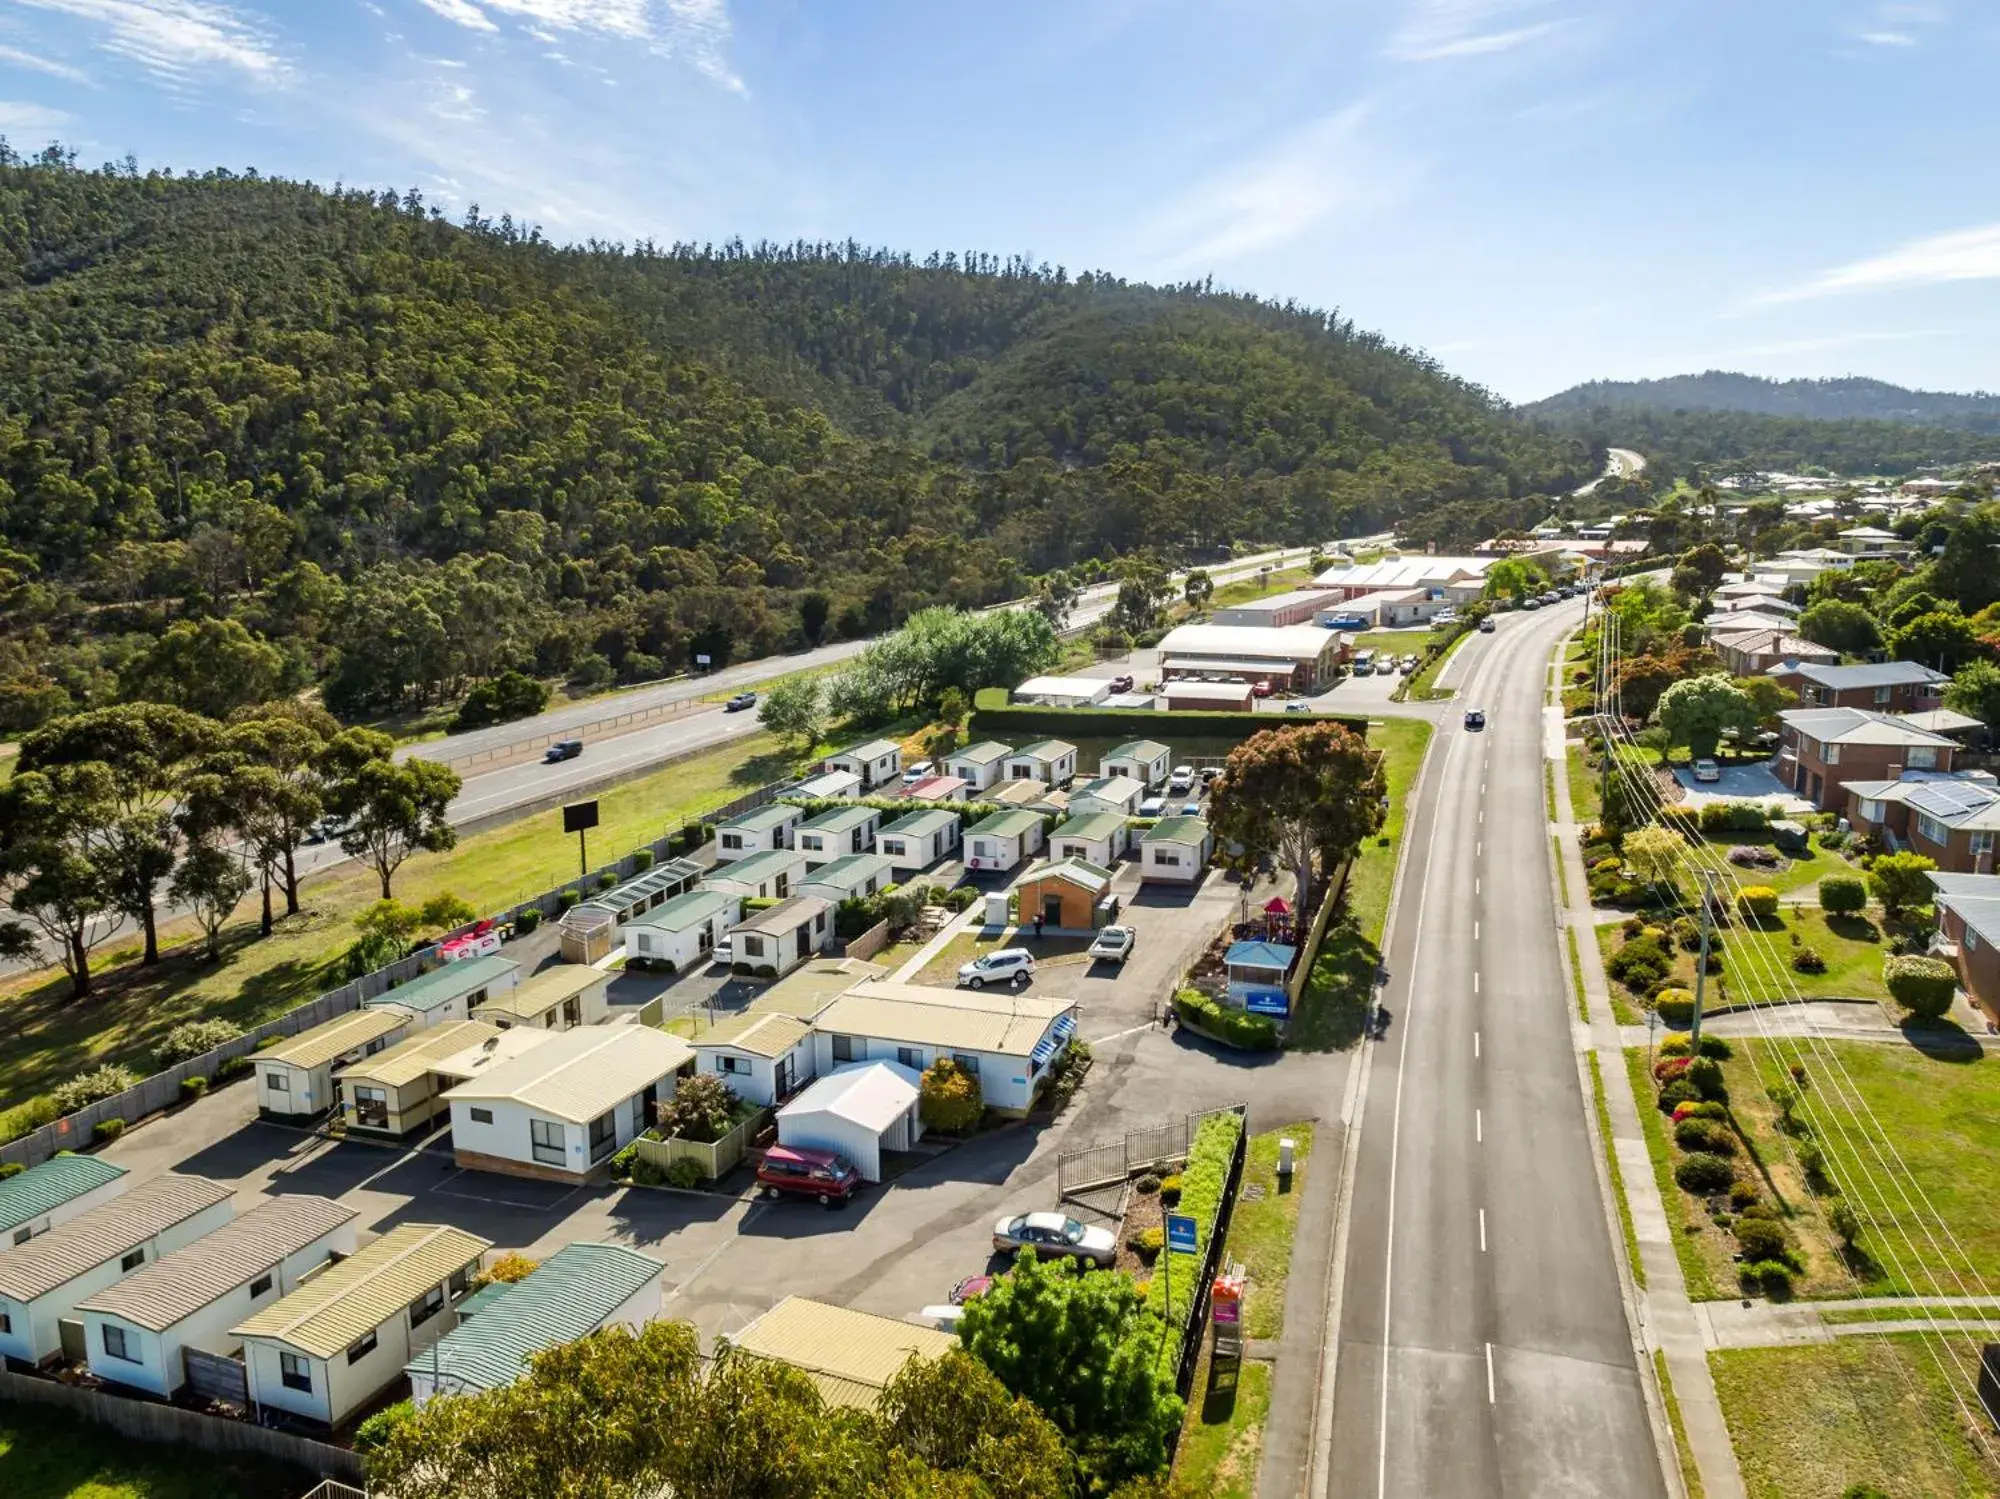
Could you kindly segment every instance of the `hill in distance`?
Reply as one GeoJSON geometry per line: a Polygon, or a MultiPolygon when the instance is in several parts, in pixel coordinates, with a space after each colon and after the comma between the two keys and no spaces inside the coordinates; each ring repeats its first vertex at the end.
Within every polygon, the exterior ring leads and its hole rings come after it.
{"type": "Polygon", "coordinates": [[[1714,371],[1652,380],[1586,382],[1522,408],[1526,415],[1554,418],[1600,408],[1657,411],[1715,411],[1823,421],[1863,420],[1955,428],[1975,432],[2000,432],[2000,395],[1981,393],[1963,394],[1914,390],[1859,376],[1778,381],[1739,373],[1714,371]]]}

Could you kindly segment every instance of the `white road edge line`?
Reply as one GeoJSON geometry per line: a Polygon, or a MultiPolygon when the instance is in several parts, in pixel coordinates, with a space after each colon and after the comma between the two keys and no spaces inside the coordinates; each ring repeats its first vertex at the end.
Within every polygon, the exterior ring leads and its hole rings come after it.
{"type": "Polygon", "coordinates": [[[1485,1210],[1481,1207],[1478,1212],[1480,1243],[1481,1252],[1485,1254],[1488,1250],[1485,1210]]]}
{"type": "Polygon", "coordinates": [[[1496,1403],[1495,1383],[1492,1350],[1492,1344],[1488,1341],[1485,1345],[1485,1352],[1489,1406],[1496,1403]]]}

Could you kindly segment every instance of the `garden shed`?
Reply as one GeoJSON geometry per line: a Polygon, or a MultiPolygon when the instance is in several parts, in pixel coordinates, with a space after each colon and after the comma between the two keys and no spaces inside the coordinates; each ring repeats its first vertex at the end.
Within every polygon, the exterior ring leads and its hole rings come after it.
{"type": "Polygon", "coordinates": [[[882,1151],[907,1151],[923,1134],[918,1111],[920,1080],[915,1070],[882,1060],[840,1067],[823,1076],[779,1111],[777,1118],[778,1141],[782,1145],[831,1151],[851,1161],[865,1180],[877,1183],[882,1179],[882,1151]]]}

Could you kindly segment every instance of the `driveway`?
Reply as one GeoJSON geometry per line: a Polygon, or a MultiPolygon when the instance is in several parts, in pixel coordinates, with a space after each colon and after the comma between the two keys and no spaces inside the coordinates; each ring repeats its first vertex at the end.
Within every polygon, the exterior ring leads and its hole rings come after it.
{"type": "Polygon", "coordinates": [[[1776,776],[1769,762],[1748,762],[1719,766],[1720,780],[1708,783],[1696,782],[1690,768],[1676,768],[1671,773],[1685,791],[1684,805],[1697,808],[1712,802],[1746,800],[1781,802],[1788,812],[1808,813],[1815,810],[1811,803],[1797,795],[1776,776]]]}

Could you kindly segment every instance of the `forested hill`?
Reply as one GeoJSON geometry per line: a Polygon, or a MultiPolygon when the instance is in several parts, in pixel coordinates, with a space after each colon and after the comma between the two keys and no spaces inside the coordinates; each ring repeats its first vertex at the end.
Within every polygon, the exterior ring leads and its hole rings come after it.
{"type": "Polygon", "coordinates": [[[1776,381],[1743,374],[1711,370],[1700,374],[1639,381],[1599,381],[1580,384],[1522,409],[1529,416],[1557,416],[1601,407],[1662,411],[1727,411],[1788,418],[1835,421],[1860,420],[1953,427],[1983,433],[2000,432],[2000,395],[1919,391],[1861,377],[1776,381]]]}
{"type": "Polygon", "coordinates": [[[1186,288],[1155,289],[978,256],[922,262],[852,247],[558,247],[503,220],[450,224],[419,201],[239,176],[77,171],[56,152],[25,163],[0,147],[0,733],[120,695],[190,695],[187,676],[226,654],[247,690],[324,681],[331,706],[356,715],[441,699],[510,666],[588,681],[659,674],[697,651],[741,657],[881,627],[930,602],[980,603],[1017,593],[1034,573],[1148,548],[1170,558],[1208,555],[1233,541],[1308,541],[1422,512],[1431,526],[1476,525],[1589,475],[1587,444],[1526,422],[1424,359],[1330,316],[1186,288]]]}

